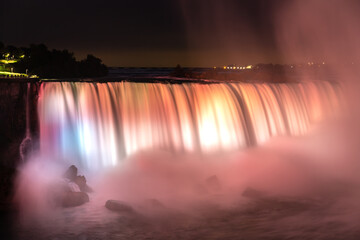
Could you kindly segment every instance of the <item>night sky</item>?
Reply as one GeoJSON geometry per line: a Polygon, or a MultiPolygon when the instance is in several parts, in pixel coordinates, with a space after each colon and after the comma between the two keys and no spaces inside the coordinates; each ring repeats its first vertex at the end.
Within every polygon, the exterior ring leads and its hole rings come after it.
{"type": "Polygon", "coordinates": [[[100,58],[109,66],[117,66],[172,67],[179,63],[183,66],[221,66],[225,64],[247,64],[277,62],[281,62],[278,52],[274,35],[273,16],[275,10],[283,4],[283,0],[268,1],[262,0],[235,1],[197,0],[120,0],[116,1],[106,0],[99,1],[49,0],[9,0],[2,3],[0,40],[7,45],[26,46],[32,43],[43,43],[51,49],[67,49],[75,53],[76,58],[84,58],[88,52],[100,58]]]}

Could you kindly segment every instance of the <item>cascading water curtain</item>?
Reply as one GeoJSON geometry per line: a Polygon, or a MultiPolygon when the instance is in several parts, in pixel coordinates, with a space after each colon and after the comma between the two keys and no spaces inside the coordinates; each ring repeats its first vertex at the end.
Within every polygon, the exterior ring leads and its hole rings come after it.
{"type": "Polygon", "coordinates": [[[274,136],[293,136],[305,134],[311,125],[328,117],[339,109],[340,88],[337,84],[326,82],[313,82],[280,84],[258,83],[254,84],[242,83],[215,83],[211,84],[191,83],[174,84],[121,82],[97,83],[67,82],[42,83],[38,105],[40,128],[40,147],[42,152],[68,159],[72,159],[74,163],[93,169],[115,165],[127,156],[140,150],[153,149],[165,149],[178,152],[206,152],[234,150],[262,143],[274,136]]]}

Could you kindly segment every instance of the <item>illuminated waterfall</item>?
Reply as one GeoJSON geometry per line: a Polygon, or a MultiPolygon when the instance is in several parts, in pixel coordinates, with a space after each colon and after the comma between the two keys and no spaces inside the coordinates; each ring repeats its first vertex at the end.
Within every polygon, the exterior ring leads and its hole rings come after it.
{"type": "Polygon", "coordinates": [[[249,146],[263,143],[273,136],[294,135],[302,135],[308,130],[310,125],[327,117],[339,108],[339,86],[326,82],[312,82],[281,84],[258,83],[254,84],[240,83],[215,83],[211,84],[193,83],[172,84],[160,83],[111,82],[107,83],[50,82],[42,84],[38,104],[40,127],[40,148],[51,155],[71,159],[77,164],[95,169],[102,167],[115,165],[120,162],[127,156],[138,151],[149,149],[165,149],[177,152],[208,152],[240,149],[249,146]]]}

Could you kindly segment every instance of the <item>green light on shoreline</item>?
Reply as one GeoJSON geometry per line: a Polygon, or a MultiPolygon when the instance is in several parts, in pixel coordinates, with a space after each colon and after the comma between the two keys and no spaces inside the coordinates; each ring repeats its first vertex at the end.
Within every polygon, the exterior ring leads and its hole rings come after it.
{"type": "Polygon", "coordinates": [[[30,77],[26,74],[20,73],[10,72],[4,71],[0,71],[0,75],[15,76],[30,77]]]}
{"type": "Polygon", "coordinates": [[[14,59],[8,60],[4,59],[0,59],[0,63],[6,64],[10,64],[18,62],[19,61],[14,59]]]}

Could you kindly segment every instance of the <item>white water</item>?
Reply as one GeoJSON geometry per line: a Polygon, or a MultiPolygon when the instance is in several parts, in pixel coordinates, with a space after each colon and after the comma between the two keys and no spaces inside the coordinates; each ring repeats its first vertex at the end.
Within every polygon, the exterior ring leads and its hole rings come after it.
{"type": "Polygon", "coordinates": [[[233,151],[261,144],[276,136],[303,136],[313,125],[331,116],[339,110],[340,102],[339,86],[328,82],[312,82],[281,84],[259,83],[255,84],[237,83],[204,84],[194,83],[173,84],[121,82],[107,83],[54,82],[56,83],[42,83],[38,106],[40,126],[40,140],[41,152],[50,154],[87,168],[98,169],[108,166],[115,166],[128,156],[143,150],[164,150],[183,153],[189,152],[206,153],[233,151]]]}

